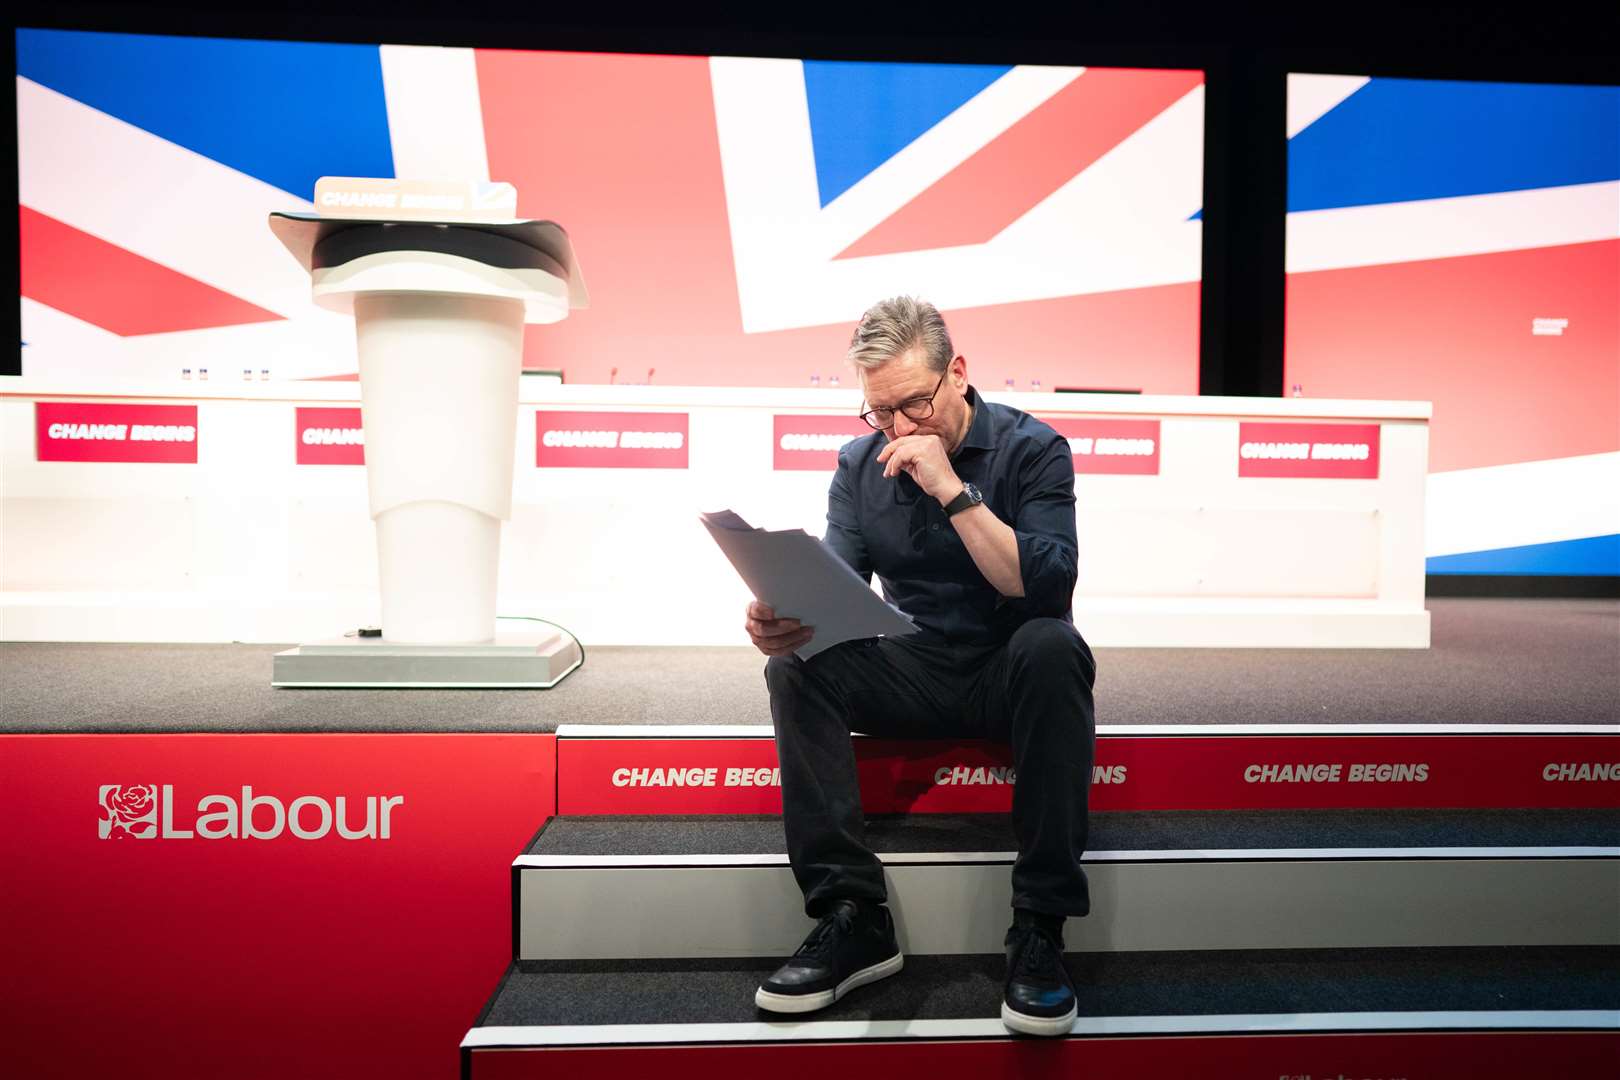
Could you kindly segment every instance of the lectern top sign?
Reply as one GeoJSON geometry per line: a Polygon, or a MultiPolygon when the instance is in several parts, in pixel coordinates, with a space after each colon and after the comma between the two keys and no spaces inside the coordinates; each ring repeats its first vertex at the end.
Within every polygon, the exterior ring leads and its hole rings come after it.
{"type": "Polygon", "coordinates": [[[390,219],[493,224],[510,224],[516,221],[517,194],[513,185],[504,182],[324,177],[317,180],[314,203],[322,216],[367,219],[386,218],[390,219]]]}

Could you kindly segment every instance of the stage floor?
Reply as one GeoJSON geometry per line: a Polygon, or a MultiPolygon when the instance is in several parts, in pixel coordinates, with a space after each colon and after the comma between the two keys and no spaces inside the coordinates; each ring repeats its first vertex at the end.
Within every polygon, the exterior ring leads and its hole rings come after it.
{"type": "MultiPolygon", "coordinates": [[[[752,647],[589,647],[585,665],[552,690],[334,690],[271,688],[271,656],[285,645],[9,643],[0,646],[0,731],[11,733],[264,732],[552,732],[561,724],[770,724],[761,657],[752,647]]],[[[1227,649],[1098,649],[1097,716],[1099,724],[1620,723],[1620,600],[1430,598],[1433,647],[1427,650],[1227,649]]]]}

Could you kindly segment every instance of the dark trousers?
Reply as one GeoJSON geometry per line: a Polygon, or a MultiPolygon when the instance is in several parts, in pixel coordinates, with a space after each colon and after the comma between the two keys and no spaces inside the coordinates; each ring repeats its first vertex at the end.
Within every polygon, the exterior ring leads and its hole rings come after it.
{"type": "Polygon", "coordinates": [[[1021,626],[1004,646],[928,643],[913,637],[872,639],[842,643],[806,661],[790,655],[770,658],[765,669],[779,758],[788,855],[809,915],[819,918],[834,899],[887,899],[881,863],[864,842],[864,822],[850,732],[904,739],[983,738],[1011,744],[1016,772],[1012,812],[1018,855],[1012,871],[1013,906],[1054,915],[1081,916],[1090,911],[1087,881],[1080,864],[1087,837],[1089,791],[1094,753],[1094,657],[1075,628],[1063,620],[1037,617],[1021,626]]]}

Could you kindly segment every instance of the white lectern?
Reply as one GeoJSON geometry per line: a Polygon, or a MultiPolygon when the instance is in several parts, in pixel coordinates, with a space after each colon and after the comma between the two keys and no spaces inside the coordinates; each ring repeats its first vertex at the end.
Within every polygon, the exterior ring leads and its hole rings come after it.
{"type": "Polygon", "coordinates": [[[497,633],[495,604],[501,524],[510,518],[523,325],[556,322],[588,301],[567,234],[554,222],[514,219],[515,193],[510,185],[322,178],[315,191],[320,214],[272,213],[269,227],[311,275],[315,303],[355,317],[370,511],[377,533],[382,621],[380,637],[351,636],[303,645],[275,655],[272,683],[278,686],[407,687],[548,687],[569,674],[583,658],[578,642],[558,629],[497,633]]]}

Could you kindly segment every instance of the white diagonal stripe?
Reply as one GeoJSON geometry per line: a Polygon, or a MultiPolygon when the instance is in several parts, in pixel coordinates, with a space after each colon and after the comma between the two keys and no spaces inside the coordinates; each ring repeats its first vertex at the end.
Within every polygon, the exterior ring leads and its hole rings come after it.
{"type": "Polygon", "coordinates": [[[1287,78],[1287,108],[1286,137],[1290,139],[1338,105],[1369,82],[1369,78],[1364,76],[1290,74],[1287,78]]]}
{"type": "Polygon", "coordinates": [[[1598,454],[1432,473],[1427,478],[1425,521],[1426,555],[1437,556],[1523,546],[1620,533],[1620,451],[1598,454]]]}
{"type": "Polygon", "coordinates": [[[1296,212],[1287,214],[1286,272],[1297,273],[1511,251],[1614,239],[1620,236],[1620,182],[1608,181],[1540,189],[1296,212]]]}
{"type": "Polygon", "coordinates": [[[798,251],[815,251],[819,201],[808,105],[800,60],[713,57],[709,63],[727,211],[740,278],[742,267],[769,256],[771,244],[788,244],[798,251]]]}
{"type": "Polygon", "coordinates": [[[179,369],[166,367],[162,371],[132,373],[127,370],[122,350],[124,339],[113,333],[51,307],[24,297],[20,303],[22,350],[22,373],[30,377],[54,378],[62,375],[123,378],[148,375],[155,378],[179,377],[179,369]]]}
{"type": "Polygon", "coordinates": [[[266,217],[271,210],[310,211],[311,205],[273,186],[19,76],[17,80],[19,203],[279,315],[296,318],[313,312],[308,276],[269,231],[266,217]]]}
{"type": "Polygon", "coordinates": [[[379,49],[395,175],[402,178],[488,181],[488,163],[474,51],[462,48],[384,45],[379,49]]]}

